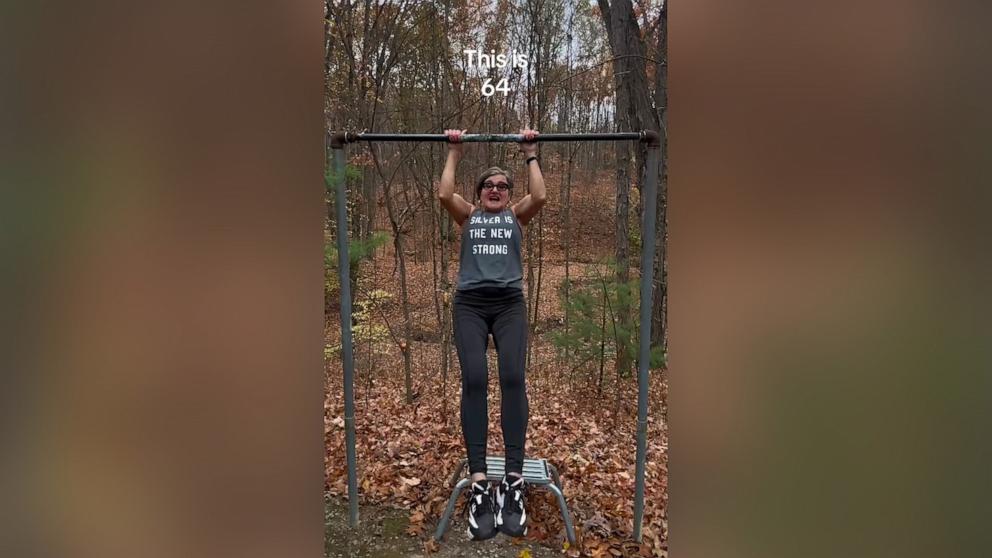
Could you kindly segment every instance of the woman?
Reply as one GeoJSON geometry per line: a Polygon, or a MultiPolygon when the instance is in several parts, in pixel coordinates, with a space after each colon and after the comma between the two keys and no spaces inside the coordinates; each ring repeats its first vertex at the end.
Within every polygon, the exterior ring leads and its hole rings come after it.
{"type": "Polygon", "coordinates": [[[476,206],[454,192],[455,170],[463,154],[462,130],[445,130],[449,142],[447,161],[441,178],[438,195],[442,205],[462,228],[460,266],[454,304],[454,337],[462,374],[461,422],[467,450],[472,489],[468,507],[469,536],[474,540],[485,540],[501,532],[511,536],[525,536],[527,531],[527,517],[524,508],[524,481],[522,474],[528,407],[525,386],[525,359],[527,344],[527,315],[522,286],[521,230],[540,210],[545,202],[545,184],[537,157],[536,130],[521,130],[524,139],[520,144],[529,178],[530,193],[511,206],[513,183],[511,173],[494,166],[481,174],[475,185],[476,206]],[[487,479],[486,458],[488,420],[488,373],[486,356],[488,334],[492,334],[497,352],[501,395],[501,423],[505,444],[506,474],[493,492],[487,479]]]}

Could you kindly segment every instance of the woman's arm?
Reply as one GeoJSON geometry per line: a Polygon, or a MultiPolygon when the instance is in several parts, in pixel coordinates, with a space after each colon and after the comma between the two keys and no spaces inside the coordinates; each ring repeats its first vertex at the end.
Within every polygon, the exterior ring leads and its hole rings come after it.
{"type": "Polygon", "coordinates": [[[442,205],[460,227],[471,214],[475,207],[454,191],[456,167],[463,154],[463,145],[460,137],[466,130],[444,130],[449,139],[447,158],[439,186],[438,197],[442,205]]]}
{"type": "MultiPolygon", "coordinates": [[[[525,225],[539,212],[546,202],[546,191],[544,179],[538,160],[526,163],[528,168],[529,186],[530,193],[512,207],[514,214],[521,225],[525,225]]],[[[537,144],[533,139],[537,137],[538,131],[526,129],[521,132],[525,139],[521,144],[521,151],[526,158],[537,157],[537,144]]]]}

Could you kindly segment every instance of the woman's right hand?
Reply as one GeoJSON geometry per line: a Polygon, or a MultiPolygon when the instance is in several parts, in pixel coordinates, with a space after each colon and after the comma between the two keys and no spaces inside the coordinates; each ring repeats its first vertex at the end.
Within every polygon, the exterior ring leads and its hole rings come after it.
{"type": "Polygon", "coordinates": [[[463,154],[463,145],[461,136],[468,130],[447,129],[444,132],[448,139],[448,147],[449,153],[453,153],[460,158],[463,154]]]}

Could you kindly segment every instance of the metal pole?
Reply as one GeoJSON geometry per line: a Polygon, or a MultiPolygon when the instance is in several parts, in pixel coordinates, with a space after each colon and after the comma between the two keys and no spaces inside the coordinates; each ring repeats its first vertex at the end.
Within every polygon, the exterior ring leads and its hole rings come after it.
{"type": "MultiPolygon", "coordinates": [[[[656,221],[656,208],[660,139],[656,131],[638,132],[563,134],[540,134],[536,141],[604,141],[635,140],[648,142],[644,218],[642,224],[642,254],[640,339],[636,481],[634,511],[634,539],[641,543],[646,454],[647,412],[653,271],[653,263],[655,246],[654,230],[656,221]]],[[[353,380],[354,374],[351,326],[350,264],[348,250],[344,145],[351,142],[364,141],[424,141],[447,142],[445,134],[406,134],[350,133],[338,132],[331,135],[331,147],[334,152],[338,239],[339,271],[341,295],[342,352],[344,372],[346,445],[347,454],[350,525],[355,528],[358,522],[358,507],[353,380]]],[[[524,138],[519,134],[465,134],[463,142],[519,142],[524,138]]]]}
{"type": "Polygon", "coordinates": [[[657,214],[656,206],[658,186],[660,139],[656,132],[647,132],[649,136],[645,172],[645,183],[643,204],[641,271],[640,298],[640,343],[638,377],[638,405],[635,495],[634,508],[634,538],[639,544],[642,540],[642,525],[644,505],[647,430],[648,376],[650,359],[651,321],[653,278],[653,269],[655,246],[655,229],[657,214]]]}
{"type": "MultiPolygon", "coordinates": [[[[640,141],[646,139],[645,132],[619,132],[617,133],[580,133],[574,134],[558,133],[538,134],[536,142],[600,141],[608,141],[629,140],[640,141]]],[[[443,134],[405,134],[383,133],[347,133],[343,135],[345,142],[368,141],[378,141],[447,142],[447,136],[443,134]]],[[[495,134],[482,133],[478,134],[466,134],[462,136],[462,141],[466,143],[481,142],[521,142],[524,138],[519,134],[495,134]]]]}
{"type": "Polygon", "coordinates": [[[344,373],[345,422],[349,504],[349,523],[352,528],[357,527],[359,513],[357,484],[355,416],[354,405],[354,389],[353,385],[354,369],[351,322],[352,318],[350,283],[350,260],[348,243],[344,144],[336,134],[331,142],[335,162],[333,178],[335,193],[340,294],[340,314],[342,337],[342,357],[344,373]]]}

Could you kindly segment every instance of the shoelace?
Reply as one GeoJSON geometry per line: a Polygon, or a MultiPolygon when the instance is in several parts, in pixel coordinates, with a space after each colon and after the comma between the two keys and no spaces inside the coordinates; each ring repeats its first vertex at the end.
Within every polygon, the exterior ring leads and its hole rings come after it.
{"type": "Polygon", "coordinates": [[[476,517],[476,512],[479,506],[480,506],[488,499],[490,503],[490,511],[494,513],[494,503],[492,497],[488,493],[484,494],[477,493],[473,487],[466,505],[466,512],[476,517]]]}
{"type": "Polygon", "coordinates": [[[521,494],[523,490],[523,482],[515,486],[517,480],[513,483],[509,483],[505,486],[503,507],[513,512],[520,512],[522,509],[521,498],[521,494]]]}

